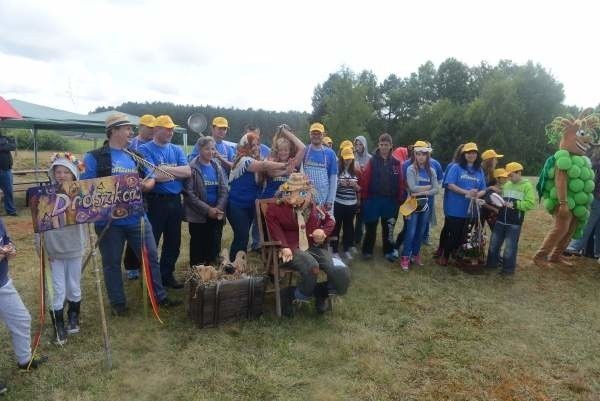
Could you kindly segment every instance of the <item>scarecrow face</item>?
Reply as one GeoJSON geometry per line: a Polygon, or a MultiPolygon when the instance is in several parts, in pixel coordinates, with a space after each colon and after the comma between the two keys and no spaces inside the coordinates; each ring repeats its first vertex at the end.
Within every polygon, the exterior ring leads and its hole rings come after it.
{"type": "Polygon", "coordinates": [[[566,150],[573,154],[581,155],[585,155],[587,151],[591,148],[592,137],[582,129],[578,120],[568,124],[562,137],[559,146],[560,149],[566,150]]]}
{"type": "Polygon", "coordinates": [[[309,205],[312,200],[312,193],[307,189],[300,189],[296,190],[283,192],[282,197],[283,201],[295,208],[299,208],[304,209],[309,205]]]}

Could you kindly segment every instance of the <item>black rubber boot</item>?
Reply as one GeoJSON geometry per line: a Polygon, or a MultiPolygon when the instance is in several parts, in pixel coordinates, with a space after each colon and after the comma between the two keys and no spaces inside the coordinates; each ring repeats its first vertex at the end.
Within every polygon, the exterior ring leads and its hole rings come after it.
{"type": "Polygon", "coordinates": [[[67,330],[66,330],[68,334],[74,334],[79,333],[80,329],[79,322],[80,306],[81,302],[68,301],[68,306],[69,308],[67,312],[68,319],[67,326],[67,330]]]}
{"type": "Polygon", "coordinates": [[[65,330],[63,313],[63,309],[58,310],[50,310],[50,313],[53,325],[54,331],[54,338],[53,342],[58,345],[62,345],[66,343],[67,339],[67,335],[65,330]]]}
{"type": "Polygon", "coordinates": [[[295,297],[295,291],[296,287],[289,286],[281,289],[280,288],[281,307],[282,315],[288,317],[294,317],[295,313],[294,303],[295,297]]]}
{"type": "Polygon", "coordinates": [[[330,299],[329,298],[327,282],[323,282],[317,284],[314,291],[315,299],[315,308],[318,314],[323,314],[331,309],[330,299]]]}

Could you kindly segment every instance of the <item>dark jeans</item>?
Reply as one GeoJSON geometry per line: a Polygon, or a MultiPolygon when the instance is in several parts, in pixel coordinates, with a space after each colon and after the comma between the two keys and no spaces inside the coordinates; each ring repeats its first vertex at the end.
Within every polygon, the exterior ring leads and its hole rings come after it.
{"type": "Polygon", "coordinates": [[[163,281],[171,279],[175,270],[175,265],[180,253],[181,239],[181,225],[183,217],[183,207],[181,203],[180,195],[166,196],[162,196],[154,194],[148,194],[147,198],[148,206],[148,218],[151,224],[156,244],[158,244],[162,235],[163,240],[160,258],[160,269],[163,281]]]}
{"type": "Polygon", "coordinates": [[[13,177],[12,170],[0,170],[0,189],[2,190],[4,199],[4,207],[7,214],[16,214],[16,208],[14,204],[13,193],[13,177]]]}
{"type": "Polygon", "coordinates": [[[354,240],[356,245],[358,245],[362,242],[364,230],[364,225],[362,219],[362,213],[360,213],[360,208],[357,209],[359,209],[357,215],[356,213],[355,222],[355,238],[354,240]]]}
{"type": "Polygon", "coordinates": [[[230,250],[230,258],[234,259],[238,251],[242,251],[247,252],[250,228],[254,218],[255,212],[255,208],[244,208],[230,204],[227,205],[227,217],[233,229],[233,239],[230,250]]]}
{"type": "Polygon", "coordinates": [[[424,233],[429,224],[429,220],[431,213],[431,209],[429,208],[423,212],[415,212],[410,215],[405,222],[406,232],[404,238],[401,256],[415,256],[419,254],[422,243],[424,239],[424,233]]]}
{"type": "Polygon", "coordinates": [[[346,205],[335,202],[334,215],[336,223],[332,236],[338,237],[338,240],[332,242],[332,248],[334,252],[338,252],[339,244],[340,232],[343,228],[343,251],[346,252],[354,245],[355,236],[354,227],[354,219],[358,205],[346,205]]]}
{"type": "Polygon", "coordinates": [[[290,268],[296,271],[300,274],[300,279],[297,288],[303,297],[307,298],[312,296],[315,290],[317,283],[317,276],[312,269],[317,266],[326,273],[328,281],[328,287],[334,290],[339,295],[343,295],[346,293],[350,283],[350,271],[348,267],[344,266],[334,266],[331,256],[325,249],[312,246],[307,251],[295,250],[291,261],[282,264],[281,268],[290,268]]]}
{"type": "Polygon", "coordinates": [[[189,223],[188,226],[190,237],[189,249],[190,253],[190,266],[201,265],[209,265],[216,261],[220,249],[221,243],[223,224],[223,220],[219,220],[207,218],[207,223],[189,223]]]}
{"type": "Polygon", "coordinates": [[[508,225],[496,221],[490,242],[486,266],[490,268],[494,268],[498,267],[500,250],[504,243],[504,247],[502,259],[502,271],[509,273],[514,273],[516,266],[516,262],[518,245],[521,229],[521,225],[508,225]]]}
{"type": "Polygon", "coordinates": [[[440,246],[442,249],[442,256],[448,257],[456,251],[462,244],[466,234],[467,224],[470,219],[450,216],[445,216],[444,226],[440,238],[440,246]]]}
{"type": "MultiPolygon", "coordinates": [[[[148,253],[153,285],[156,297],[158,301],[163,300],[167,295],[162,283],[156,245],[151,226],[145,216],[144,218],[144,236],[142,240],[141,224],[139,223],[124,226],[112,225],[110,226],[100,242],[99,247],[102,258],[105,284],[109,300],[112,305],[117,304],[125,304],[126,302],[121,272],[121,259],[123,252],[125,241],[129,243],[139,259],[141,260],[142,241],[145,243],[148,253]]],[[[105,226],[96,225],[95,229],[98,236],[102,232],[105,226]]]]}
{"type": "Polygon", "coordinates": [[[123,259],[123,264],[126,270],[139,270],[140,268],[140,264],[135,252],[131,247],[129,243],[127,243],[124,256],[123,259]]]}
{"type": "MultiPolygon", "coordinates": [[[[394,247],[393,233],[396,220],[395,216],[387,219],[381,216],[382,236],[382,243],[383,253],[387,254],[393,251],[394,247]]],[[[376,237],[376,233],[378,223],[377,221],[364,224],[366,229],[362,247],[362,254],[373,254],[373,251],[376,237]]]]}

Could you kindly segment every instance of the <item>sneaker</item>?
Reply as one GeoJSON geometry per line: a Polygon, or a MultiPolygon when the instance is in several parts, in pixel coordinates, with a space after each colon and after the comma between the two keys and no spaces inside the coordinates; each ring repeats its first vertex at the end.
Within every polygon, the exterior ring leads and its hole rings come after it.
{"type": "Polygon", "coordinates": [[[386,254],[385,253],[385,257],[389,262],[393,262],[397,261],[399,257],[398,250],[393,250],[393,251],[386,254]]]}
{"type": "Polygon", "coordinates": [[[117,304],[113,304],[112,307],[112,314],[116,316],[125,316],[127,315],[129,310],[125,303],[121,303],[117,304]]]}
{"type": "Polygon", "coordinates": [[[182,289],[184,288],[184,284],[177,281],[174,276],[169,276],[171,277],[164,278],[163,281],[163,285],[170,288],[175,289],[182,289]]]}
{"type": "Polygon", "coordinates": [[[347,250],[344,254],[344,259],[345,257],[348,261],[352,261],[353,259],[353,258],[352,254],[348,251],[347,250]]]}
{"type": "Polygon", "coordinates": [[[338,252],[334,252],[336,253],[332,253],[332,258],[341,259],[341,258],[338,252]]]}
{"type": "Polygon", "coordinates": [[[349,251],[352,255],[357,255],[359,252],[356,246],[352,246],[349,251]]]}
{"type": "Polygon", "coordinates": [[[159,301],[158,305],[162,307],[167,308],[176,307],[182,305],[183,302],[180,300],[174,300],[167,297],[166,297],[159,301]]]}
{"type": "Polygon", "coordinates": [[[420,255],[416,255],[411,258],[411,262],[417,265],[418,266],[424,266],[424,265],[421,259],[420,255]]]}
{"type": "Polygon", "coordinates": [[[39,366],[48,361],[48,357],[46,356],[34,356],[30,361],[23,364],[17,364],[19,370],[24,371],[28,371],[33,369],[37,369],[39,366]]]}
{"type": "Polygon", "coordinates": [[[127,279],[130,280],[135,280],[139,279],[140,273],[139,274],[139,269],[133,269],[131,270],[127,270],[127,279]]]}
{"type": "Polygon", "coordinates": [[[407,271],[409,270],[410,260],[408,256],[402,256],[401,259],[400,265],[403,271],[407,271]]]}
{"type": "Polygon", "coordinates": [[[0,394],[5,394],[7,391],[8,390],[6,384],[4,382],[0,381],[0,394]]]}

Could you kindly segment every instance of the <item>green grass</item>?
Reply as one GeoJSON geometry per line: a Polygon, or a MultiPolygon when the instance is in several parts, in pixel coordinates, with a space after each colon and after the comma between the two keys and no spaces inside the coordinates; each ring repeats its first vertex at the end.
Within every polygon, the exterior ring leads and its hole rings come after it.
{"type": "MultiPolygon", "coordinates": [[[[439,400],[600,400],[600,302],[597,297],[600,267],[594,260],[579,260],[576,268],[539,269],[528,262],[547,230],[551,219],[539,209],[528,215],[521,242],[517,276],[505,280],[494,274],[471,276],[454,269],[435,266],[430,259],[431,247],[424,249],[427,266],[404,272],[380,257],[369,263],[358,261],[352,264],[353,284],[331,315],[316,316],[313,309],[303,311],[297,318],[279,320],[273,316],[273,299],[267,296],[264,316],[256,321],[227,325],[217,329],[199,330],[187,319],[184,308],[163,312],[164,325],[143,316],[140,282],[124,282],[132,313],[128,319],[108,316],[114,366],[109,372],[105,367],[97,299],[91,267],[83,277],[82,332],[61,348],[50,344],[50,328],[48,324],[40,350],[51,359],[41,370],[23,375],[16,371],[7,331],[0,329],[0,344],[5,351],[0,356],[0,374],[11,386],[6,400],[439,400]]],[[[6,221],[20,254],[11,264],[12,276],[37,325],[37,267],[27,215],[6,221]]],[[[177,272],[182,276],[187,260],[187,227],[183,227],[184,242],[177,272]]],[[[184,300],[186,292],[170,292],[184,300]]],[[[232,234],[226,230],[226,244],[232,234]]]]}

